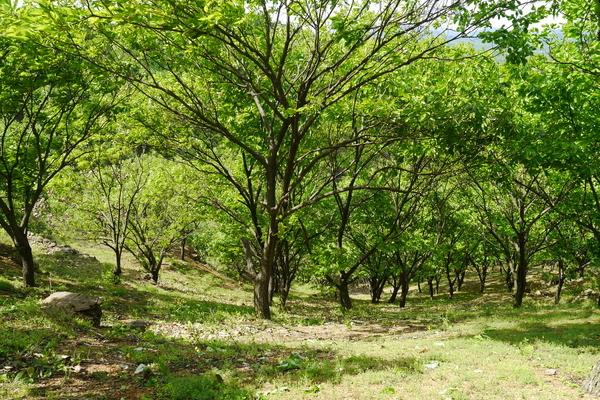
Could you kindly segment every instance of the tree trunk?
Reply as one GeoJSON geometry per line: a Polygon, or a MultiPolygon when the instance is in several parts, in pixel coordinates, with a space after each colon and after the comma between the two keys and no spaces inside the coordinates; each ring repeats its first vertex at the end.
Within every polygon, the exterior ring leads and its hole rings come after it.
{"type": "Polygon", "coordinates": [[[269,305],[272,306],[273,302],[274,295],[279,292],[279,281],[276,277],[275,273],[271,276],[269,284],[269,305]]]}
{"type": "Polygon", "coordinates": [[[271,317],[269,302],[269,279],[265,279],[262,271],[256,275],[254,286],[254,304],[255,310],[258,316],[264,319],[270,319],[271,317]]]}
{"type": "Polygon", "coordinates": [[[420,278],[417,282],[418,292],[420,295],[422,292],[421,283],[421,279],[420,278]]]}
{"type": "Polygon", "coordinates": [[[157,260],[154,256],[154,254],[151,258],[150,271],[153,283],[156,285],[158,284],[159,275],[163,260],[164,260],[164,254],[161,253],[161,254],[157,260]]]}
{"type": "Polygon", "coordinates": [[[284,283],[282,287],[280,287],[279,294],[279,298],[281,307],[285,309],[289,295],[289,293],[291,285],[287,283],[284,283]]]}
{"type": "Polygon", "coordinates": [[[583,385],[584,390],[589,393],[596,396],[600,396],[600,362],[598,362],[586,380],[583,385]]]}
{"type": "Polygon", "coordinates": [[[434,289],[433,282],[434,278],[432,277],[428,277],[427,280],[428,285],[429,289],[429,294],[431,299],[433,299],[434,295],[434,289]]]}
{"type": "Polygon", "coordinates": [[[185,251],[186,247],[187,237],[183,237],[181,242],[180,255],[180,259],[181,261],[185,261],[185,251]]]}
{"type": "Polygon", "coordinates": [[[35,286],[35,266],[33,258],[32,250],[26,233],[19,230],[19,231],[15,233],[13,240],[19,255],[22,268],[22,273],[23,281],[26,287],[31,287],[35,286]]]}
{"type": "Polygon", "coordinates": [[[457,275],[457,291],[461,292],[466,272],[466,270],[461,270],[457,275]]]}
{"type": "Polygon", "coordinates": [[[369,281],[370,286],[371,302],[374,304],[379,304],[387,279],[383,278],[376,277],[372,277],[369,281]]]}
{"type": "Polygon", "coordinates": [[[485,290],[485,286],[487,277],[488,269],[487,263],[483,263],[477,271],[480,283],[480,293],[483,294],[485,290]]]}
{"type": "MultiPolygon", "coordinates": [[[[255,310],[258,316],[263,319],[271,319],[270,304],[270,293],[271,281],[276,260],[277,238],[279,227],[276,214],[272,212],[270,216],[269,235],[264,247],[260,266],[262,270],[256,275],[254,289],[254,304],[255,310]]],[[[274,199],[270,199],[268,203],[274,202],[274,199]]]]}
{"type": "Polygon", "coordinates": [[[527,262],[524,244],[524,240],[522,237],[519,241],[519,261],[517,266],[516,277],[516,290],[515,294],[514,307],[520,307],[522,303],[526,289],[527,262]]]}
{"type": "Polygon", "coordinates": [[[154,284],[156,285],[158,284],[159,274],[159,269],[155,267],[153,267],[150,273],[151,273],[151,277],[154,284]]]}
{"type": "Polygon", "coordinates": [[[512,268],[509,264],[505,271],[504,268],[502,271],[504,274],[506,286],[509,293],[513,292],[515,282],[514,277],[512,272],[512,268]]]}
{"type": "Polygon", "coordinates": [[[113,275],[119,277],[122,275],[122,254],[119,250],[114,250],[115,256],[115,266],[113,270],[113,275]]]}
{"type": "Polygon", "coordinates": [[[406,304],[406,301],[409,289],[409,280],[403,277],[402,280],[401,286],[400,299],[399,304],[400,308],[404,308],[406,304]]]}
{"type": "Polygon", "coordinates": [[[340,280],[340,283],[338,287],[340,304],[344,310],[349,310],[352,306],[352,302],[349,293],[348,282],[346,278],[342,276],[340,280]]]}
{"type": "Polygon", "coordinates": [[[564,264],[562,260],[559,260],[558,265],[558,273],[559,273],[557,289],[555,296],[555,304],[559,304],[561,296],[561,294],[565,279],[564,272],[564,264]]]}
{"type": "Polygon", "coordinates": [[[399,291],[400,287],[400,285],[397,285],[394,281],[393,285],[393,289],[390,297],[388,301],[388,303],[392,304],[396,301],[397,295],[399,291]]]}
{"type": "Polygon", "coordinates": [[[447,263],[446,268],[446,275],[448,283],[449,297],[452,298],[453,298],[454,290],[454,285],[456,277],[455,276],[454,281],[451,277],[449,266],[447,263]]]}
{"type": "Polygon", "coordinates": [[[439,287],[440,281],[439,276],[436,275],[434,278],[435,280],[435,290],[436,294],[439,294],[439,287]]]}

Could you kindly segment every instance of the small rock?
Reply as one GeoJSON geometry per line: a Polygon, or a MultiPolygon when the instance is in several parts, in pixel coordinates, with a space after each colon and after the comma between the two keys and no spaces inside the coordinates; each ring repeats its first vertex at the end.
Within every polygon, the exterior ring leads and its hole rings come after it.
{"type": "Polygon", "coordinates": [[[81,365],[77,365],[73,367],[73,372],[78,373],[82,372],[83,371],[83,367],[81,365]]]}
{"type": "Polygon", "coordinates": [[[151,324],[150,322],[142,320],[135,320],[127,322],[127,326],[133,329],[142,330],[140,331],[145,331],[151,324]]]}
{"type": "Polygon", "coordinates": [[[550,376],[558,375],[557,374],[557,370],[552,368],[551,368],[545,370],[545,375],[550,376]]]}
{"type": "Polygon", "coordinates": [[[435,369],[439,366],[439,362],[437,361],[433,361],[425,365],[425,368],[431,370],[435,369]]]}
{"type": "Polygon", "coordinates": [[[149,368],[145,363],[144,365],[143,363],[138,365],[134,372],[135,375],[143,374],[147,374],[149,370],[149,368]]]}

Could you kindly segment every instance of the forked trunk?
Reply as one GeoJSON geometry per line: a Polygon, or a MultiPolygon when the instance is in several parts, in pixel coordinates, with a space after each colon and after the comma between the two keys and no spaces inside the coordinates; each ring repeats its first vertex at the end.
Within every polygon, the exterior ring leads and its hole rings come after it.
{"type": "Polygon", "coordinates": [[[387,279],[378,277],[372,277],[369,281],[370,286],[371,302],[374,304],[379,304],[384,288],[387,279]]]}

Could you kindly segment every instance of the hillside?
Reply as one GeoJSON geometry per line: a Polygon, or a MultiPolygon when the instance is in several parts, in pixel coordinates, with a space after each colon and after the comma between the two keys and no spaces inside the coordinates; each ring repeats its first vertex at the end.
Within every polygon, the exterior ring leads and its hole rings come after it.
{"type": "Polygon", "coordinates": [[[282,399],[507,399],[564,399],[587,398],[578,386],[600,356],[599,312],[590,304],[568,303],[569,293],[560,306],[553,306],[551,298],[528,298],[523,308],[514,310],[498,281],[492,284],[488,293],[480,296],[473,276],[468,275],[464,290],[449,301],[442,292],[431,300],[412,288],[406,310],[386,303],[371,305],[366,294],[353,293],[355,308],[343,314],[334,300],[305,286],[293,291],[287,312],[276,308],[272,322],[256,319],[251,304],[251,290],[203,265],[173,261],[166,267],[159,286],[151,285],[132,261],[127,259],[122,284],[108,283],[110,254],[100,247],[79,244],[75,254],[60,252],[49,254],[37,247],[40,264],[40,286],[24,290],[18,280],[19,269],[5,254],[10,247],[2,245],[0,292],[0,399],[196,399],[241,398],[282,399]],[[103,324],[97,329],[84,319],[45,313],[38,301],[53,291],[67,290],[102,297],[103,324]]]}

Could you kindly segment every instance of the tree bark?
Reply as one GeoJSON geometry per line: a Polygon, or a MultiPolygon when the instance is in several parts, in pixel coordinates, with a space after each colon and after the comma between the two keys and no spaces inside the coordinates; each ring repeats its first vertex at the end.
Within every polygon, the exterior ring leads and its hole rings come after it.
{"type": "Polygon", "coordinates": [[[448,286],[449,284],[448,292],[449,298],[451,298],[452,300],[454,293],[454,283],[450,280],[448,280],[448,286]]]}
{"type": "Polygon", "coordinates": [[[384,288],[387,279],[378,277],[372,277],[369,281],[370,286],[371,300],[372,304],[379,304],[384,288]]]}
{"type": "Polygon", "coordinates": [[[277,254],[277,247],[279,227],[276,193],[277,179],[276,154],[272,148],[272,152],[269,157],[266,173],[267,188],[266,193],[266,204],[269,214],[269,229],[267,239],[263,249],[260,266],[261,270],[255,277],[254,294],[254,304],[255,310],[258,316],[263,319],[271,319],[270,302],[270,286],[277,254]]]}
{"type": "Polygon", "coordinates": [[[505,282],[507,289],[507,290],[510,294],[513,291],[515,282],[512,270],[512,268],[509,264],[506,269],[501,269],[504,274],[505,282]]]}
{"type": "Polygon", "coordinates": [[[279,299],[281,307],[285,309],[287,302],[289,296],[290,286],[292,286],[287,283],[284,283],[282,287],[280,287],[279,294],[279,299]]]}
{"type": "Polygon", "coordinates": [[[431,299],[433,299],[434,295],[434,287],[433,282],[434,278],[432,277],[428,277],[427,280],[428,285],[429,289],[429,294],[431,299]]]}
{"type": "Polygon", "coordinates": [[[486,281],[487,277],[488,270],[488,266],[487,262],[484,261],[479,267],[473,262],[473,264],[477,272],[480,283],[480,293],[483,294],[485,290],[486,281]]]}
{"type": "Polygon", "coordinates": [[[400,308],[404,308],[406,304],[406,301],[409,289],[409,283],[408,279],[402,278],[401,288],[399,304],[400,308]]]}
{"type": "Polygon", "coordinates": [[[461,292],[466,272],[466,270],[463,270],[458,273],[457,274],[457,291],[461,292]]]}
{"type": "Polygon", "coordinates": [[[152,280],[155,285],[159,284],[158,283],[159,275],[159,271],[157,268],[153,268],[150,273],[151,273],[152,280]]]}
{"type": "Polygon", "coordinates": [[[340,283],[338,287],[340,304],[344,310],[348,310],[352,308],[352,302],[349,293],[349,289],[347,280],[343,277],[340,279],[340,283]]]}
{"type": "Polygon", "coordinates": [[[115,266],[113,270],[113,275],[118,277],[122,275],[122,255],[118,250],[114,250],[115,256],[115,266]]]}
{"type": "Polygon", "coordinates": [[[519,259],[517,267],[516,276],[516,288],[514,304],[515,308],[521,307],[523,299],[525,294],[527,281],[526,280],[528,262],[526,254],[525,239],[523,235],[519,235],[518,241],[519,249],[519,259]]]}
{"type": "Polygon", "coordinates": [[[254,286],[254,304],[255,310],[259,316],[264,319],[270,319],[271,317],[269,302],[269,279],[265,279],[262,271],[256,275],[254,286]]]}
{"type": "Polygon", "coordinates": [[[393,285],[393,289],[390,297],[388,301],[388,303],[392,304],[396,301],[397,295],[400,289],[400,286],[398,285],[393,285]]]}
{"type": "Polygon", "coordinates": [[[558,283],[556,292],[555,297],[555,304],[559,304],[561,298],[561,294],[565,279],[564,272],[564,264],[562,260],[559,260],[558,265],[558,272],[559,274],[558,279],[558,283]]]}
{"type": "Polygon", "coordinates": [[[583,385],[584,390],[589,393],[596,396],[600,396],[600,362],[598,362],[591,372],[589,376],[586,380],[583,385]]]}
{"type": "Polygon", "coordinates": [[[19,255],[22,268],[22,273],[23,281],[26,287],[35,287],[35,266],[31,247],[26,233],[20,230],[15,232],[13,239],[15,246],[19,255]]]}

